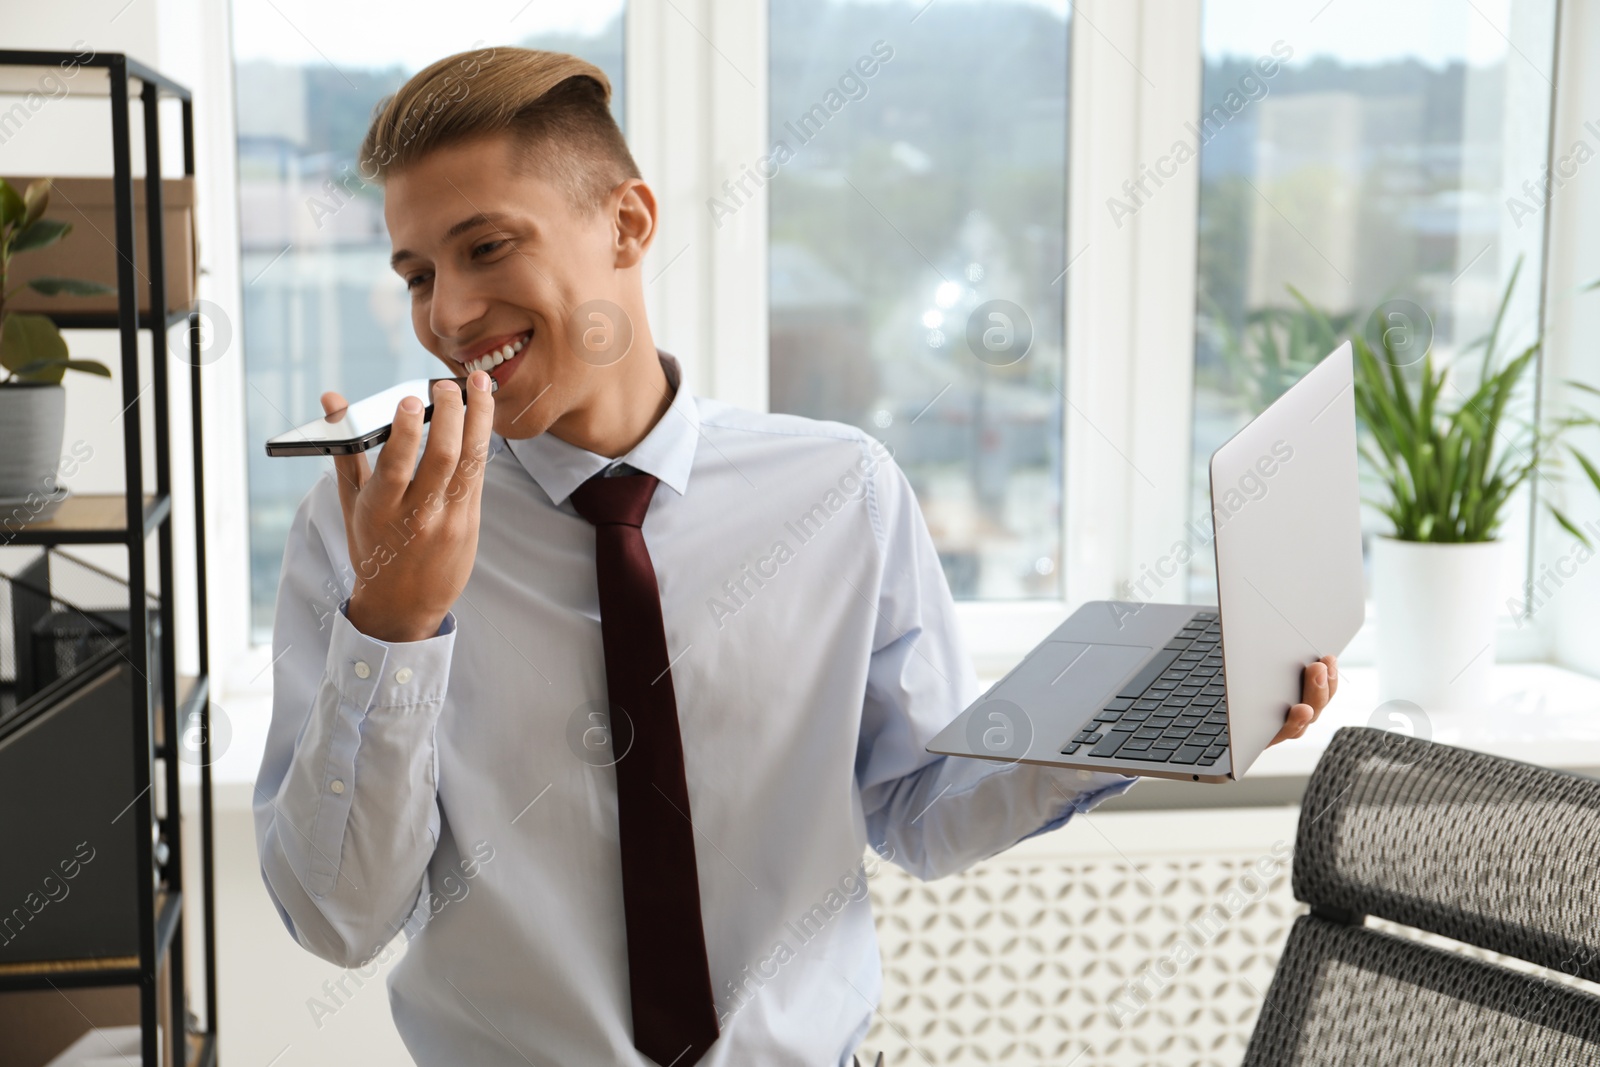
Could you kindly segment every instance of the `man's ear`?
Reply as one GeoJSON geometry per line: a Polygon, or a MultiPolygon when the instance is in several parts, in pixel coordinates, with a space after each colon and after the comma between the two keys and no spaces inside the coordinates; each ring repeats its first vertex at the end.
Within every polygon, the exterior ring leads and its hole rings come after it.
{"type": "Polygon", "coordinates": [[[616,188],[607,202],[613,206],[616,260],[616,269],[628,269],[638,265],[653,242],[656,231],[656,202],[652,191],[642,179],[628,179],[616,188]]]}

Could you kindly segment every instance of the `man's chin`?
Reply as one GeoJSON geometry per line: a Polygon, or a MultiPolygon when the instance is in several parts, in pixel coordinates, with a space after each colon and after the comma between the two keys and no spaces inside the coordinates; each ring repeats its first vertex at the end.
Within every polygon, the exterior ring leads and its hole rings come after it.
{"type": "MultiPolygon", "coordinates": [[[[517,401],[497,393],[496,398],[496,409],[495,432],[507,440],[531,438],[548,431],[551,421],[547,412],[539,410],[539,405],[530,398],[517,401]]],[[[536,390],[533,396],[537,397],[541,394],[536,390]]],[[[548,388],[540,385],[540,390],[548,388]]]]}

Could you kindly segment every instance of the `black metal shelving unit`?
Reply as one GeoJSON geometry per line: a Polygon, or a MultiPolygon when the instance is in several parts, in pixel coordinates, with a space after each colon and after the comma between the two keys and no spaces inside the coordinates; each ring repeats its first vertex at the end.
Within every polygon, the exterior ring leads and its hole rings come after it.
{"type": "Polygon", "coordinates": [[[216,1062],[217,1019],[210,710],[202,418],[200,313],[196,304],[160,315],[140,313],[138,297],[131,107],[136,95],[143,112],[149,309],[167,309],[159,101],[164,97],[181,100],[184,176],[194,176],[193,104],[191,90],[122,53],[103,53],[87,58],[68,52],[0,50],[0,67],[55,67],[70,63],[86,68],[105,68],[111,111],[118,311],[103,313],[64,312],[50,316],[62,328],[117,330],[120,335],[124,413],[125,493],[69,496],[48,520],[25,525],[7,537],[8,545],[106,544],[127,548],[130,650],[144,650],[132,703],[135,737],[145,740],[130,755],[138,795],[130,810],[153,832],[138,835],[139,957],[0,966],[0,992],[71,987],[138,985],[143,1066],[158,1067],[164,1062],[157,1041],[160,972],[165,962],[170,1015],[164,1024],[181,1067],[212,1067],[216,1062]],[[168,331],[181,323],[188,329],[199,674],[179,677],[175,649],[169,390],[166,360],[168,331]],[[203,907],[205,1029],[190,1027],[184,949],[184,841],[181,831],[180,724],[199,725],[201,892],[203,907]],[[145,612],[132,608],[147,601],[146,551],[152,533],[159,541],[160,694],[151,693],[151,652],[145,612]],[[144,484],[142,431],[146,404],[154,410],[155,485],[151,494],[144,484]],[[141,329],[151,332],[153,381],[142,385],[137,340],[141,329]],[[168,846],[164,863],[157,858],[157,837],[168,846]],[[155,805],[157,781],[162,786],[164,812],[155,805]]]}

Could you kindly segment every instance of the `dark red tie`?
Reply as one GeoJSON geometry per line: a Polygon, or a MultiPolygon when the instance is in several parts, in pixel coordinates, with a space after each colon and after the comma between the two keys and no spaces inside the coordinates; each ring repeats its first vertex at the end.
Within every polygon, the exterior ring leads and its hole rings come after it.
{"type": "Polygon", "coordinates": [[[606,477],[603,471],[580,486],[570,497],[577,512],[595,526],[597,579],[617,785],[623,898],[635,1047],[663,1067],[688,1067],[700,1060],[719,1034],[705,945],[695,850],[681,738],[655,572],[640,528],[658,480],[648,473],[606,477]]]}

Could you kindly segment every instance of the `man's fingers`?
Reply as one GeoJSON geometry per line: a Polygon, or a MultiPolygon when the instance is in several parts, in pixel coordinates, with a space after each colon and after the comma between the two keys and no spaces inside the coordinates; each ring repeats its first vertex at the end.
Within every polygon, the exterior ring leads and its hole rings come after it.
{"type": "Polygon", "coordinates": [[[1327,704],[1331,696],[1331,671],[1326,657],[1307,666],[1303,673],[1303,701],[1317,713],[1327,704]]]}
{"type": "MultiPolygon", "coordinates": [[[[360,489],[371,475],[371,468],[364,452],[351,455],[333,457],[342,506],[347,516],[351,513],[355,499],[360,489]]],[[[346,407],[347,403],[339,392],[329,391],[323,393],[320,398],[325,417],[346,407]]]]}
{"type": "Polygon", "coordinates": [[[443,495],[459,461],[462,447],[462,429],[464,421],[464,406],[460,388],[451,379],[434,383],[432,390],[433,408],[427,442],[421,461],[415,472],[415,486],[419,497],[411,502],[414,506],[434,508],[428,501],[431,497],[443,495]]]}
{"type": "MultiPolygon", "coordinates": [[[[455,477],[465,486],[469,504],[474,508],[479,507],[490,438],[493,426],[495,403],[487,372],[474,371],[469,381],[461,454],[455,477]],[[481,375],[485,388],[479,389],[473,382],[481,375]]],[[[449,489],[451,493],[460,495],[461,489],[454,481],[449,489]]]]}
{"type": "Polygon", "coordinates": [[[1284,725],[1270,744],[1274,745],[1286,740],[1296,739],[1303,736],[1304,732],[1315,719],[1315,712],[1309,704],[1301,703],[1290,708],[1284,725]]]}
{"type": "Polygon", "coordinates": [[[394,415],[390,435],[383,445],[370,479],[375,498],[373,502],[385,514],[397,508],[412,480],[417,468],[417,453],[422,434],[424,402],[415,397],[406,397],[400,401],[394,415]],[[408,410],[408,405],[414,405],[415,410],[408,410]]]}

